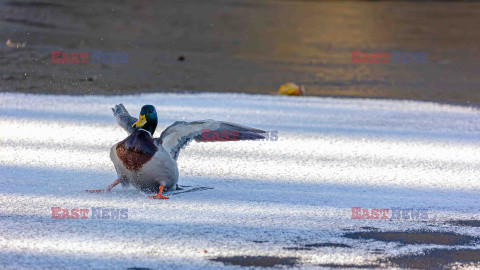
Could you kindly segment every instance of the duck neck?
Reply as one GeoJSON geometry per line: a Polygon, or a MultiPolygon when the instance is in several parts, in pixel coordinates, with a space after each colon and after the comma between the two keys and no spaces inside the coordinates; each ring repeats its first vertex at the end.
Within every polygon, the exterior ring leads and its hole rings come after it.
{"type": "Polygon", "coordinates": [[[149,121],[141,128],[148,131],[149,131],[152,136],[153,136],[154,133],[156,129],[157,125],[157,120],[152,120],[154,121],[149,121]]]}

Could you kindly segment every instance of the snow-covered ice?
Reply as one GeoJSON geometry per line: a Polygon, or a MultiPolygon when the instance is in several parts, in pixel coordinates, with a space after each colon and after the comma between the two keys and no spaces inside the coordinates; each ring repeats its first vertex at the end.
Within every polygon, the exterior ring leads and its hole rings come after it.
{"type": "Polygon", "coordinates": [[[67,96],[0,93],[0,269],[38,268],[51,269],[126,269],[130,267],[144,267],[154,269],[176,269],[226,267],[223,263],[208,260],[220,256],[265,256],[298,257],[297,267],[308,268],[329,263],[360,264],[388,256],[422,250],[426,245],[407,245],[342,238],[345,232],[358,231],[367,226],[385,230],[430,229],[479,236],[480,228],[454,226],[445,222],[454,219],[480,219],[480,112],[474,108],[426,102],[253,95],[241,94],[149,94],[129,96],[67,96]],[[214,188],[169,196],[171,200],[152,200],[136,189],[116,187],[108,194],[88,194],[85,189],[102,188],[112,183],[116,175],[109,157],[109,148],[127,135],[115,122],[110,107],[121,102],[136,117],[143,104],[156,105],[159,116],[159,132],[175,121],[207,119],[224,120],[270,131],[278,131],[278,141],[203,143],[192,143],[179,154],[180,185],[214,188]],[[351,220],[351,207],[428,209],[428,220],[351,220]],[[102,220],[52,220],[52,206],[66,209],[103,207],[128,210],[128,219],[102,220]],[[312,243],[344,243],[353,248],[322,247],[311,250],[284,249],[312,243]]]}

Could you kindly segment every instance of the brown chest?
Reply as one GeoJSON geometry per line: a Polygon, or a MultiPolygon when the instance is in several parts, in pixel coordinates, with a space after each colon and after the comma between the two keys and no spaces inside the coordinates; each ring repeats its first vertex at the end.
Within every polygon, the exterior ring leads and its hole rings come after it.
{"type": "Polygon", "coordinates": [[[126,149],[124,142],[120,142],[116,147],[116,154],[119,159],[125,167],[127,169],[131,171],[138,171],[149,161],[150,161],[153,156],[152,154],[143,152],[135,148],[126,149]]]}

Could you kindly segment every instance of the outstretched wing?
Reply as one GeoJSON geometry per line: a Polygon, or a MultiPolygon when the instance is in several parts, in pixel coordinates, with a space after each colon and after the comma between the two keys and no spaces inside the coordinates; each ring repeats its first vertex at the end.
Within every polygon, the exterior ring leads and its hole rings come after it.
{"type": "Polygon", "coordinates": [[[113,113],[117,123],[128,133],[131,134],[135,129],[135,128],[131,126],[136,122],[137,122],[138,119],[131,116],[128,112],[123,104],[122,104],[115,105],[115,108],[112,108],[113,113]]]}
{"type": "Polygon", "coordinates": [[[178,156],[180,149],[184,148],[193,139],[198,142],[221,141],[255,140],[266,138],[260,134],[265,133],[265,131],[227,122],[208,120],[202,120],[191,122],[177,121],[162,132],[161,136],[157,139],[157,143],[162,145],[165,150],[176,160],[178,156]]]}

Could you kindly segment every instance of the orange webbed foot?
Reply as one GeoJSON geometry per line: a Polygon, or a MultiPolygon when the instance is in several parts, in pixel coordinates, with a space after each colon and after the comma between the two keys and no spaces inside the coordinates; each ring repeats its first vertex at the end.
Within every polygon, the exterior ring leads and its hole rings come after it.
{"type": "Polygon", "coordinates": [[[157,199],[169,199],[169,198],[162,195],[163,190],[164,186],[162,184],[159,188],[159,191],[157,195],[153,196],[148,196],[148,198],[157,199]]]}
{"type": "Polygon", "coordinates": [[[105,189],[95,190],[86,190],[86,192],[95,193],[110,192],[112,188],[119,184],[121,182],[118,179],[113,182],[115,183],[113,183],[105,189]]]}
{"type": "Polygon", "coordinates": [[[102,190],[86,190],[86,192],[94,193],[98,193],[105,192],[105,189],[100,189],[102,190]]]}

